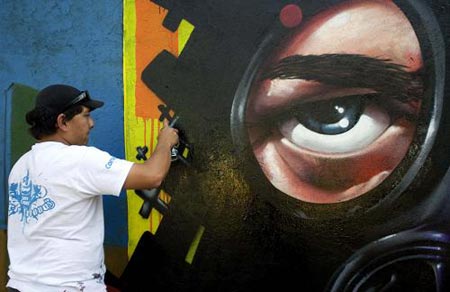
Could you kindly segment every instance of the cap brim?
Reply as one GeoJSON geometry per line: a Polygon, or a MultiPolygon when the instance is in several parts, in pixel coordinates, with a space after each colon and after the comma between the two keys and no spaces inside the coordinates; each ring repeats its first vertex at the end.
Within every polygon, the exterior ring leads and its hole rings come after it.
{"type": "Polygon", "coordinates": [[[102,107],[104,104],[104,102],[96,100],[92,100],[92,99],[82,103],[84,105],[88,107],[91,111],[98,108],[102,107]]]}

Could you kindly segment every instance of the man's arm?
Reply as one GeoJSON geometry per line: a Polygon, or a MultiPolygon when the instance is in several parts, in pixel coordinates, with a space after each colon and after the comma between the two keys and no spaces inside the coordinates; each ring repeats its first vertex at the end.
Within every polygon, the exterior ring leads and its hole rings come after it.
{"type": "Polygon", "coordinates": [[[150,189],[159,187],[168,173],[171,162],[171,148],[178,143],[178,137],[177,130],[169,127],[167,121],[165,121],[164,126],[161,130],[158,137],[158,143],[152,155],[143,163],[134,163],[124,183],[124,189],[150,189]]]}

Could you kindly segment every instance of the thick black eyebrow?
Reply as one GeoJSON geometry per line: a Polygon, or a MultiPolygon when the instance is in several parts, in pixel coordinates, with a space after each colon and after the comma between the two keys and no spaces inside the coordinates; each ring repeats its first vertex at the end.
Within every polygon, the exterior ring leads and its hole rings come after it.
{"type": "Polygon", "coordinates": [[[417,73],[411,73],[406,71],[404,66],[392,62],[388,59],[382,59],[356,54],[323,54],[321,55],[294,55],[283,58],[277,64],[265,71],[262,75],[262,79],[299,79],[317,81],[326,84],[346,87],[349,88],[365,88],[372,89],[381,94],[390,95],[400,101],[405,102],[413,99],[418,100],[422,99],[423,88],[422,79],[417,73]]]}

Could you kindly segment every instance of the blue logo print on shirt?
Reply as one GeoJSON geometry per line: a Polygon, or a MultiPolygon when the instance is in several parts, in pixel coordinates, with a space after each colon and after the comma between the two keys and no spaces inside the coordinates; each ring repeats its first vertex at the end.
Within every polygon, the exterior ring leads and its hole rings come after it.
{"type": "Polygon", "coordinates": [[[39,215],[54,208],[55,206],[55,202],[49,198],[46,198],[48,191],[44,186],[38,185],[33,183],[29,176],[28,170],[21,183],[11,183],[9,186],[9,201],[8,216],[16,214],[21,215],[21,222],[28,223],[30,218],[37,220],[39,215]]]}
{"type": "Polygon", "coordinates": [[[110,159],[105,166],[106,169],[110,169],[111,168],[113,164],[115,159],[116,159],[115,157],[111,157],[110,159]]]}

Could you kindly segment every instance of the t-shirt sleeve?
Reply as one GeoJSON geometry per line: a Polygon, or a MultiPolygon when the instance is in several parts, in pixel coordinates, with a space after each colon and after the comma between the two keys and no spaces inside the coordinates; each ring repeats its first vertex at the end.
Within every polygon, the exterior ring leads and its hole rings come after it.
{"type": "Polygon", "coordinates": [[[85,147],[85,152],[78,164],[78,170],[77,181],[81,192],[90,195],[112,195],[119,196],[126,178],[133,164],[132,162],[117,158],[104,151],[98,149],[94,147],[85,147]]]}

